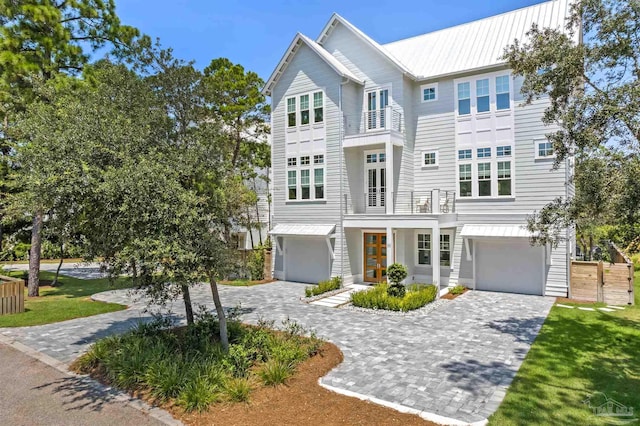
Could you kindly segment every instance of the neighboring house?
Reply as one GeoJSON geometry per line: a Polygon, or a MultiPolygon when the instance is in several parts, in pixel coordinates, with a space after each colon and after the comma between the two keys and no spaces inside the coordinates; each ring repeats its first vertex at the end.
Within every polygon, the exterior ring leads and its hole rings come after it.
{"type": "Polygon", "coordinates": [[[408,266],[408,282],[436,283],[441,286],[461,284],[477,289],[566,297],[573,237],[568,229],[565,242],[556,247],[530,247],[525,218],[557,197],[572,196],[571,165],[567,163],[552,171],[553,151],[544,135],[552,130],[540,122],[549,100],[542,99],[524,108],[520,90],[522,78],[513,77],[500,55],[515,38],[522,40],[532,24],[561,28],[569,11],[568,0],[555,0],[471,23],[387,44],[380,45],[335,13],[315,41],[297,33],[263,91],[272,98],[273,231],[275,242],[274,270],[277,278],[311,283],[339,275],[347,282],[375,282],[385,279],[387,265],[397,261],[408,266]]]}

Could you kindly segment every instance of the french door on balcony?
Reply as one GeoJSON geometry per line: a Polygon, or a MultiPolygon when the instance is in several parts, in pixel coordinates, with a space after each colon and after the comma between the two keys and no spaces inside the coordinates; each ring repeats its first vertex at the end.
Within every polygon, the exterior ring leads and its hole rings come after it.
{"type": "Polygon", "coordinates": [[[385,129],[387,123],[386,108],[389,104],[389,90],[377,88],[377,89],[366,91],[365,93],[366,111],[365,116],[366,130],[372,130],[385,129]]]}
{"type": "Polygon", "coordinates": [[[378,208],[382,213],[386,204],[386,160],[384,151],[365,151],[365,168],[366,198],[365,203],[368,211],[374,211],[378,208]]]}
{"type": "Polygon", "coordinates": [[[387,235],[384,233],[365,233],[364,236],[364,281],[376,283],[386,280],[387,256],[387,235]]]}

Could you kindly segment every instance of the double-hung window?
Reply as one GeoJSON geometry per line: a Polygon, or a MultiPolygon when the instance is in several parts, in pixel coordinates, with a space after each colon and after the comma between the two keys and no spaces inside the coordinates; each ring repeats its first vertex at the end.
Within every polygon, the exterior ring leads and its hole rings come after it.
{"type": "Polygon", "coordinates": [[[287,175],[288,177],[288,198],[289,200],[293,200],[297,199],[297,171],[295,170],[289,170],[287,175]]]}
{"type": "Polygon", "coordinates": [[[323,97],[323,92],[316,92],[313,94],[314,112],[314,123],[322,123],[324,118],[323,97]]]}
{"type": "Polygon", "coordinates": [[[497,110],[505,110],[510,108],[510,80],[508,75],[496,77],[496,106],[497,110]]]}
{"type": "Polygon", "coordinates": [[[470,93],[471,95],[470,86],[470,82],[458,83],[458,115],[467,115],[471,113],[471,100],[470,93]]]}
{"type": "Polygon", "coordinates": [[[290,127],[295,127],[296,125],[296,97],[292,97],[287,99],[287,126],[290,127]]]}
{"type": "Polygon", "coordinates": [[[490,98],[489,79],[476,80],[476,95],[477,93],[476,102],[476,107],[478,113],[490,111],[490,98]]]}
{"type": "Polygon", "coordinates": [[[459,164],[459,189],[460,197],[472,197],[472,164],[459,164]]]}
{"type": "Polygon", "coordinates": [[[309,124],[310,117],[309,114],[309,95],[307,94],[305,95],[300,96],[300,123],[301,125],[305,125],[309,124]]]}
{"type": "Polygon", "coordinates": [[[498,193],[499,196],[508,196],[512,195],[512,188],[511,165],[511,161],[499,161],[497,164],[498,193]]]}
{"type": "Polygon", "coordinates": [[[491,197],[491,185],[492,187],[491,178],[491,162],[485,163],[478,163],[478,197],[491,197]]]}
{"type": "Polygon", "coordinates": [[[431,234],[418,234],[417,238],[418,260],[418,265],[431,265],[431,234]]]}
{"type": "Polygon", "coordinates": [[[325,183],[324,179],[325,173],[324,158],[324,154],[316,154],[312,155],[305,155],[298,157],[291,157],[287,158],[287,186],[288,190],[287,197],[288,200],[324,200],[325,196],[325,183]]]}
{"type": "Polygon", "coordinates": [[[315,199],[324,199],[324,168],[315,168],[314,171],[314,175],[315,199]]]}
{"type": "Polygon", "coordinates": [[[440,265],[445,266],[451,266],[451,234],[440,234],[440,265]]]}
{"type": "Polygon", "coordinates": [[[306,200],[310,199],[310,173],[309,169],[302,169],[301,171],[300,169],[301,189],[301,199],[306,200]]]}

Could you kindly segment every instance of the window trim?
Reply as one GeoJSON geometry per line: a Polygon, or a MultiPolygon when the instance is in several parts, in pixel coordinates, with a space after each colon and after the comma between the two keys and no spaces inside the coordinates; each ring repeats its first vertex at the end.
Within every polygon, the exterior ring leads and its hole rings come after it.
{"type": "Polygon", "coordinates": [[[515,179],[515,146],[513,142],[501,141],[503,142],[496,142],[490,145],[466,145],[457,148],[458,154],[461,151],[472,150],[472,158],[468,159],[460,159],[458,155],[456,157],[456,200],[475,200],[500,199],[514,199],[516,195],[515,179]],[[511,186],[511,194],[507,195],[499,195],[498,166],[499,162],[510,162],[511,186]],[[480,182],[478,165],[484,163],[489,163],[491,176],[491,196],[479,196],[479,186],[480,182]],[[471,196],[461,196],[460,185],[461,181],[460,176],[460,166],[471,165],[471,179],[463,182],[471,182],[471,196]],[[510,155],[497,156],[497,147],[510,147],[510,155]],[[491,157],[478,157],[478,150],[491,148],[491,157]]]}
{"type": "Polygon", "coordinates": [[[297,96],[290,96],[286,98],[286,128],[295,128],[298,126],[297,111],[298,107],[297,96]],[[293,100],[293,110],[291,111],[289,110],[290,102],[288,102],[293,100]],[[290,117],[293,113],[294,123],[295,124],[291,124],[290,117]]]}
{"type": "Polygon", "coordinates": [[[439,166],[439,150],[435,149],[435,150],[426,151],[422,151],[421,154],[421,168],[424,169],[429,169],[438,168],[439,166]],[[427,154],[434,154],[435,160],[436,161],[432,164],[425,164],[425,158],[427,154]]]}
{"type": "MultiPolygon", "coordinates": [[[[414,267],[419,268],[433,268],[433,234],[432,229],[416,229],[414,232],[413,244],[414,258],[414,267]],[[429,235],[430,245],[429,252],[430,264],[419,264],[418,235],[429,235]]],[[[444,265],[440,263],[441,270],[444,268],[454,269],[454,254],[455,234],[455,230],[451,229],[440,229],[440,239],[444,235],[448,235],[450,247],[449,250],[449,265],[444,265]]],[[[441,244],[440,246],[440,254],[442,251],[441,244]]],[[[439,244],[443,243],[439,240],[439,244]]]]}
{"type": "Polygon", "coordinates": [[[455,111],[457,119],[464,119],[478,115],[483,116],[490,114],[496,114],[500,115],[514,112],[514,96],[515,84],[513,80],[513,74],[508,70],[503,71],[477,75],[454,80],[455,111]],[[489,111],[478,112],[478,87],[477,83],[488,79],[489,87],[489,111]],[[497,79],[501,77],[507,77],[509,84],[509,92],[497,92],[497,79]],[[498,109],[497,104],[497,99],[498,95],[508,93],[509,103],[509,108],[502,109],[498,109]],[[470,114],[460,114],[459,107],[461,100],[470,100],[470,114]],[[469,97],[460,98],[460,92],[459,87],[463,84],[469,84],[469,97]]]}
{"type": "Polygon", "coordinates": [[[327,154],[318,152],[314,153],[310,152],[303,154],[299,154],[295,157],[287,157],[287,164],[285,177],[287,186],[286,185],[285,202],[295,202],[327,202],[326,169],[326,164],[324,160],[327,154]],[[316,185],[315,174],[317,169],[322,169],[323,179],[322,185],[323,198],[316,198],[316,187],[321,185],[316,185]],[[296,182],[295,188],[296,190],[296,198],[289,198],[289,189],[292,188],[289,183],[289,172],[295,172],[296,182]],[[302,176],[303,172],[308,172],[308,184],[304,185],[302,183],[303,178],[302,176]],[[309,192],[309,198],[302,198],[303,187],[308,188],[309,192]],[[320,163],[315,163],[315,157],[322,156],[324,162],[320,163]],[[289,160],[295,159],[295,166],[289,166],[289,160]],[[308,163],[302,165],[302,158],[309,158],[308,163]]]}
{"type": "Polygon", "coordinates": [[[312,125],[317,127],[325,125],[326,119],[326,102],[325,104],[326,94],[323,88],[310,91],[297,93],[285,97],[285,124],[286,129],[306,129],[312,125]],[[321,94],[322,105],[317,107],[315,105],[315,94],[321,94]],[[302,124],[302,111],[308,111],[308,123],[302,124]],[[317,109],[322,109],[322,121],[316,121],[316,116],[315,114],[317,109]],[[301,101],[304,96],[308,96],[307,108],[303,110],[301,101]],[[290,114],[294,114],[295,121],[295,125],[290,125],[289,118],[290,114]],[[289,104],[292,99],[293,101],[293,111],[289,111],[289,104]]]}
{"type": "Polygon", "coordinates": [[[432,83],[430,84],[421,85],[420,87],[420,91],[421,103],[427,103],[434,102],[438,101],[438,83],[432,83]],[[434,89],[434,98],[432,99],[425,99],[424,96],[424,91],[428,89],[434,89]]]}
{"type": "Polygon", "coordinates": [[[556,157],[555,153],[553,149],[553,144],[546,138],[537,138],[539,139],[534,139],[534,156],[535,160],[554,160],[556,157]],[[551,153],[550,155],[542,156],[540,154],[540,150],[539,145],[543,143],[552,145],[551,146],[551,153]]]}

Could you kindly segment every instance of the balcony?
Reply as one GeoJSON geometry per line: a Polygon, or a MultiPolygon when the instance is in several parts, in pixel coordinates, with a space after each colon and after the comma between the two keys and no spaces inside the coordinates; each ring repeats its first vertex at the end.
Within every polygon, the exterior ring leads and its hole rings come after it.
{"type": "Polygon", "coordinates": [[[360,197],[353,198],[346,194],[344,194],[345,215],[381,215],[385,214],[406,215],[434,215],[455,213],[455,191],[441,191],[436,189],[429,191],[412,191],[392,193],[388,193],[385,191],[372,191],[364,194],[360,197]],[[386,205],[393,200],[393,206],[386,205]]]}
{"type": "Polygon", "coordinates": [[[401,147],[404,143],[404,121],[402,112],[389,106],[383,109],[377,110],[367,111],[360,115],[346,115],[344,118],[344,139],[343,144],[344,148],[372,145],[390,143],[401,147]]]}

